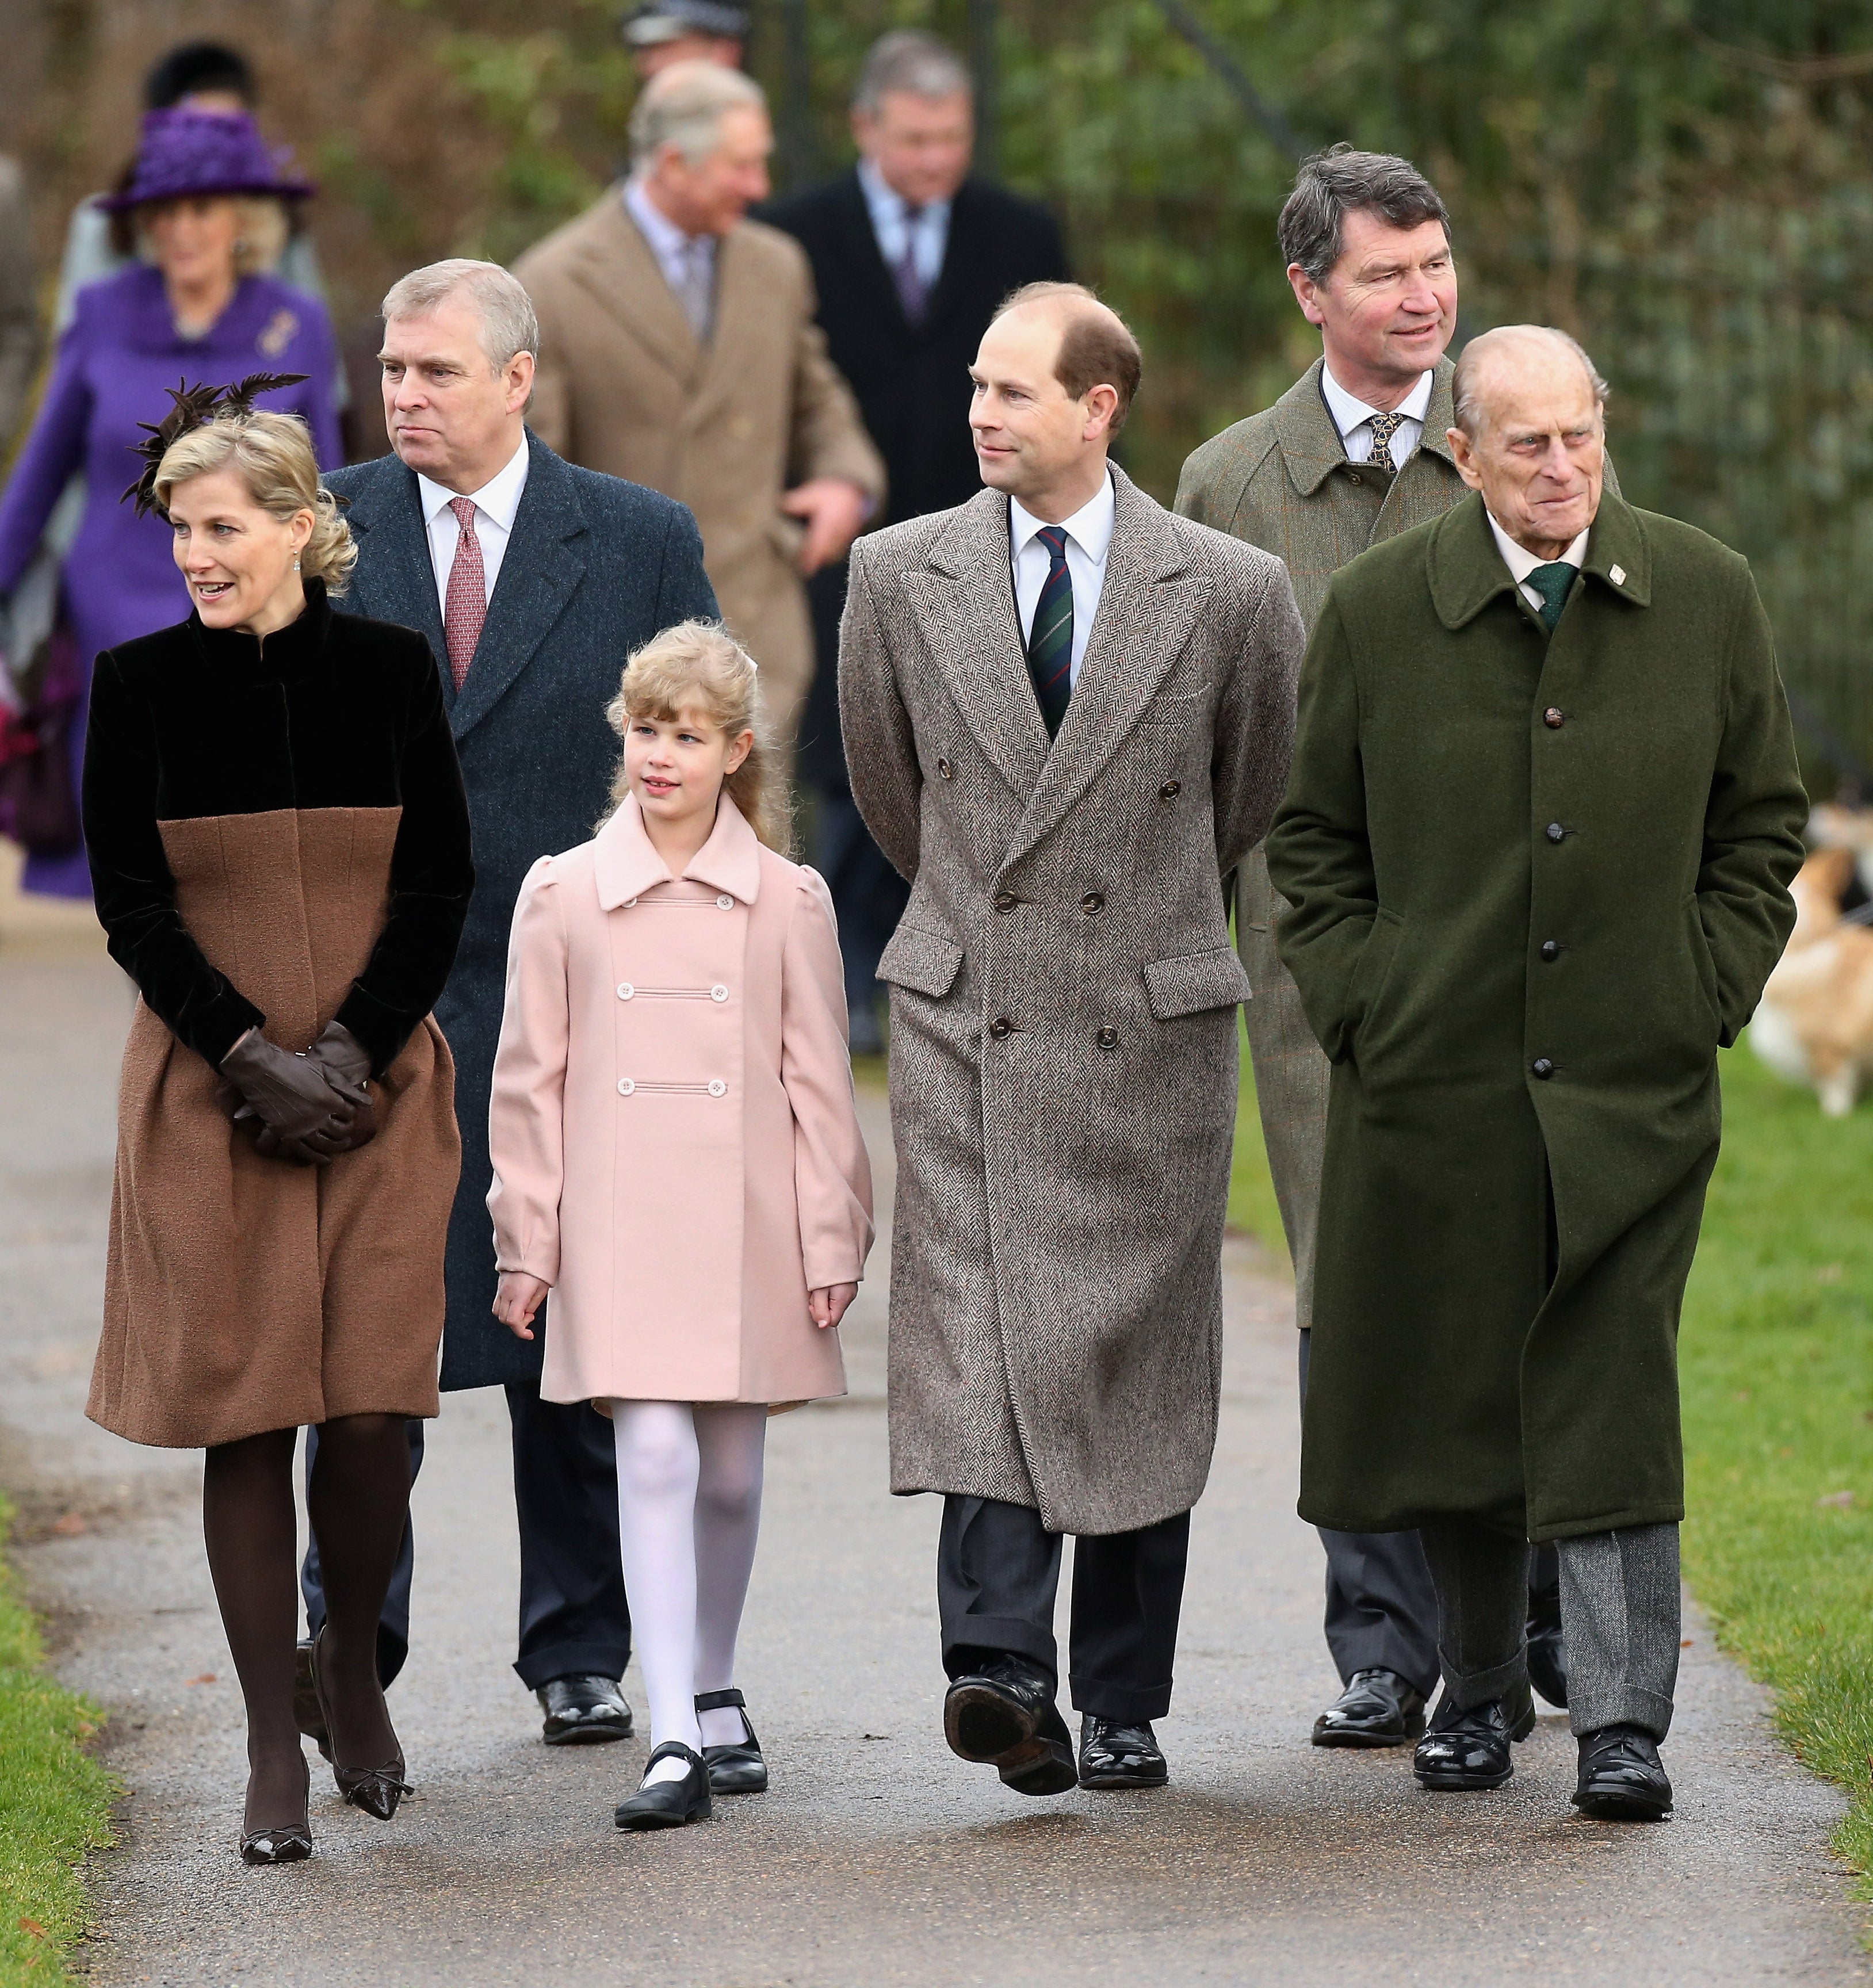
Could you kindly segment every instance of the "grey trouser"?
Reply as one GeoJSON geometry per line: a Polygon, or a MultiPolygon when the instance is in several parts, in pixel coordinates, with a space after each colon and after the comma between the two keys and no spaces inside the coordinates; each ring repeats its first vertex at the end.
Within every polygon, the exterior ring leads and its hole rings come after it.
{"type": "MultiPolygon", "coordinates": [[[[1570,1728],[1578,1736],[1614,1724],[1635,1725],[1662,1741],[1670,1728],[1680,1646],[1679,1527],[1661,1523],[1567,1538],[1557,1542],[1562,1627],[1567,1645],[1570,1728]]],[[[1526,1678],[1525,1619],[1528,1604],[1528,1548],[1521,1542],[1476,1525],[1448,1521],[1421,1527],[1418,1535],[1437,1593],[1440,1665],[1445,1690],[1460,1709],[1504,1696],[1526,1678]]]]}

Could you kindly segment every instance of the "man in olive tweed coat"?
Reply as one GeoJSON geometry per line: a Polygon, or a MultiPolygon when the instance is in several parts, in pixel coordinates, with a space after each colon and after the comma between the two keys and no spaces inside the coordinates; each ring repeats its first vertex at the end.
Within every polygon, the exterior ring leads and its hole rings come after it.
{"type": "Polygon", "coordinates": [[[1168,1709],[1190,1509],[1203,1489],[1215,1435],[1220,1363],[1220,1247],[1235,1119],[1236,1008],[1249,990],[1229,939],[1222,879],[1265,830],[1285,778],[1301,627],[1276,560],[1165,512],[1105,461],[1111,429],[1137,383],[1138,350],[1120,320],[1073,286],[1030,286],[990,327],[978,357],[972,421],[987,489],[969,503],[862,538],[854,549],[840,658],[842,714],[854,795],[880,846],[913,887],[879,974],[891,987],[891,1082],[899,1169],[890,1325],[892,1489],[946,1494],[939,1572],[951,1746],[1029,1794],[1073,1787],[1077,1765],[1057,1709],[1053,1617],[1062,1533],[1077,1534],[1070,1658],[1084,1786],[1144,1785],[1167,1773],[1148,1723],[1168,1709]]]}

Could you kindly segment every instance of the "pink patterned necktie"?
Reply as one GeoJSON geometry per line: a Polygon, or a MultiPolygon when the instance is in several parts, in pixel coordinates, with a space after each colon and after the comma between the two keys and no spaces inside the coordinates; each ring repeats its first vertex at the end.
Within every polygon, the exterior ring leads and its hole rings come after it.
{"type": "Polygon", "coordinates": [[[460,529],[458,543],[450,572],[445,597],[445,632],[453,683],[458,695],[463,688],[486,617],[487,604],[485,566],[475,523],[475,505],[468,497],[456,497],[449,502],[460,529]]]}

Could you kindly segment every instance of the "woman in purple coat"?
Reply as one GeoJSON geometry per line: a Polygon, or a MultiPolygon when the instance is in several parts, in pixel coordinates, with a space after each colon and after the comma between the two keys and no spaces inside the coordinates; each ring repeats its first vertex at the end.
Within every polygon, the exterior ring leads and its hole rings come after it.
{"type": "MultiPolygon", "coordinates": [[[[178,109],[148,113],[130,184],[106,204],[123,217],[147,261],[83,290],[37,418],[0,502],[0,598],[10,594],[31,565],[60,496],[75,474],[86,481],[84,516],[63,563],[63,606],[76,641],[80,698],[64,735],[76,792],[92,659],[100,652],[187,618],[191,604],[171,554],[170,529],[157,514],[139,516],[118,499],[134,475],[143,424],[161,421],[177,381],[222,380],[256,370],[306,375],[300,383],[262,397],[262,404],[304,417],[323,468],[338,467],[343,458],[331,391],[336,370],[333,333],[323,304],[259,272],[278,231],[278,202],[309,194],[310,186],[286,178],[250,119],[238,114],[178,109]]],[[[27,890],[82,898],[90,893],[86,858],[81,846],[66,854],[29,855],[23,881],[27,890]]]]}

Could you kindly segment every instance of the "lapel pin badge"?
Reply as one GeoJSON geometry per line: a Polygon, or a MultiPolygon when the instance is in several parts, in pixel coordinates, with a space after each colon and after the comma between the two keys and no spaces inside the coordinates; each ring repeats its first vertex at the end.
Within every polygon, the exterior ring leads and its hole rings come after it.
{"type": "Polygon", "coordinates": [[[1623,566],[1615,564],[1609,568],[1609,577],[1615,585],[1623,584],[1626,576],[1623,566]]]}

